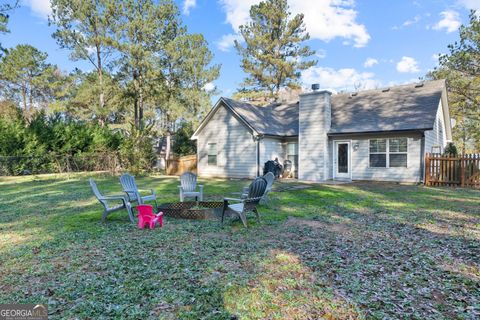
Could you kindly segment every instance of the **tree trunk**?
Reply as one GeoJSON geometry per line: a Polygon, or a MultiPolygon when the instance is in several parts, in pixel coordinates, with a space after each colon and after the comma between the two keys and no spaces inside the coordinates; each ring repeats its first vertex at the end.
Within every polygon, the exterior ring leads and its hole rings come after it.
{"type": "Polygon", "coordinates": [[[166,134],[166,148],[165,157],[167,161],[170,157],[171,149],[171,137],[170,130],[168,130],[166,134]]]}
{"type": "Polygon", "coordinates": [[[25,112],[28,111],[27,104],[27,92],[26,92],[27,90],[25,86],[22,89],[22,97],[24,110],[25,112]]]}
{"type": "Polygon", "coordinates": [[[134,124],[136,129],[139,129],[139,122],[138,105],[138,99],[136,94],[135,92],[134,103],[134,124]]]}
{"type": "Polygon", "coordinates": [[[142,130],[144,126],[143,124],[144,110],[144,105],[142,89],[140,87],[139,98],[139,125],[142,130]]]}
{"type": "MultiPolygon", "coordinates": [[[[99,106],[102,113],[104,108],[105,107],[104,94],[103,71],[102,61],[101,56],[100,47],[97,43],[96,47],[97,59],[97,69],[99,84],[100,88],[99,101],[99,106]]],[[[104,120],[100,121],[101,126],[105,125],[104,124],[104,120]]]]}
{"type": "Polygon", "coordinates": [[[133,72],[133,76],[134,96],[134,122],[136,129],[139,129],[140,127],[139,114],[139,108],[138,89],[138,75],[135,69],[133,72]]]}
{"type": "Polygon", "coordinates": [[[467,134],[467,132],[465,122],[465,117],[463,117],[462,124],[462,154],[463,156],[466,152],[467,134]]]}

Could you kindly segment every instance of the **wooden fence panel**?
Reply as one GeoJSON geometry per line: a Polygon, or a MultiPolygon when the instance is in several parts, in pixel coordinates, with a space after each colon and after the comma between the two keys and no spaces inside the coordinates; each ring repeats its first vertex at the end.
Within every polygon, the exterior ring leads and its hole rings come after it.
{"type": "Polygon", "coordinates": [[[169,175],[176,175],[178,176],[188,171],[196,173],[197,171],[197,159],[196,155],[187,155],[189,156],[185,156],[178,158],[166,160],[166,174],[169,175]]]}
{"type": "Polygon", "coordinates": [[[475,188],[480,188],[480,154],[469,154],[458,156],[449,156],[437,154],[426,154],[425,161],[425,169],[424,184],[428,186],[470,187],[475,188]]]}

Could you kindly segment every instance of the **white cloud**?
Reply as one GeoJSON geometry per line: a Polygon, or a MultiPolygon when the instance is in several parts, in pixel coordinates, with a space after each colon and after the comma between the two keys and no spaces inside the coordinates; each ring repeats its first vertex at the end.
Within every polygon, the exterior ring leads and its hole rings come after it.
{"type": "Polygon", "coordinates": [[[183,5],[183,12],[185,15],[189,15],[190,14],[190,10],[196,7],[196,0],[184,0],[183,5]]]}
{"type": "Polygon", "coordinates": [[[480,1],[476,0],[459,0],[458,2],[466,8],[470,10],[476,10],[480,11],[480,1]]]}
{"type": "Polygon", "coordinates": [[[213,91],[216,87],[214,83],[213,82],[210,82],[206,83],[203,89],[208,92],[213,91]]]}
{"type": "Polygon", "coordinates": [[[403,73],[415,73],[420,71],[418,64],[418,63],[414,58],[406,56],[403,56],[402,58],[397,64],[396,68],[398,72],[403,73]]]}
{"type": "Polygon", "coordinates": [[[381,82],[375,79],[375,74],[370,72],[360,72],[352,68],[345,68],[336,70],[332,68],[322,67],[312,67],[302,72],[302,82],[306,85],[310,85],[314,83],[319,83],[322,88],[334,91],[358,89],[364,90],[378,88],[381,84],[381,82]]]}
{"type": "Polygon", "coordinates": [[[451,10],[447,10],[442,12],[439,14],[443,17],[442,18],[439,22],[432,27],[432,28],[436,30],[440,30],[444,29],[449,33],[457,31],[458,29],[461,25],[460,17],[458,12],[451,10]]]}
{"type": "Polygon", "coordinates": [[[405,27],[407,27],[417,23],[421,20],[421,17],[418,15],[413,18],[413,19],[405,21],[402,25],[405,27]]]}
{"type": "Polygon", "coordinates": [[[221,39],[216,42],[218,49],[224,52],[228,52],[234,45],[234,40],[241,41],[243,40],[242,36],[241,36],[237,34],[225,34],[227,35],[223,35],[221,39]]]}
{"type": "Polygon", "coordinates": [[[401,26],[395,26],[391,28],[394,30],[399,30],[403,28],[406,28],[418,23],[421,19],[421,17],[419,14],[412,19],[407,20],[404,22],[403,22],[401,26]]]}
{"type": "Polygon", "coordinates": [[[436,61],[437,63],[441,55],[439,54],[433,54],[432,56],[432,60],[436,61]]]}
{"type": "Polygon", "coordinates": [[[372,58],[368,58],[364,63],[364,67],[367,68],[373,67],[375,65],[379,63],[377,59],[372,58]]]}
{"type": "Polygon", "coordinates": [[[31,11],[36,15],[42,18],[47,19],[48,19],[48,17],[52,12],[50,1],[51,0],[24,0],[23,4],[30,8],[31,11]]]}
{"type": "MultiPolygon", "coordinates": [[[[303,13],[306,28],[312,39],[317,39],[325,41],[329,41],[338,37],[350,40],[348,43],[352,43],[356,47],[363,47],[371,40],[366,28],[363,24],[359,24],[356,20],[358,12],[354,8],[355,0],[318,0],[314,1],[294,0],[289,1],[290,8],[293,14],[303,13]]],[[[230,24],[237,34],[240,25],[247,23],[249,19],[249,13],[250,7],[254,4],[258,4],[261,0],[219,0],[226,14],[226,22],[230,24]]]]}
{"type": "Polygon", "coordinates": [[[326,50],[322,49],[320,49],[316,51],[315,56],[320,59],[326,58],[327,54],[326,50]]]}

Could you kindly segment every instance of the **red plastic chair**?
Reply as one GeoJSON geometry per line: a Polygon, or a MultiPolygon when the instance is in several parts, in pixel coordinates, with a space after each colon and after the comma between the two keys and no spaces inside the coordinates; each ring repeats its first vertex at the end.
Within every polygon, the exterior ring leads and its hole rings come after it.
{"type": "Polygon", "coordinates": [[[138,227],[141,229],[145,228],[146,225],[148,225],[150,229],[154,229],[156,224],[158,223],[160,228],[161,227],[163,226],[163,213],[161,212],[155,215],[153,212],[153,206],[149,205],[139,205],[136,207],[138,211],[138,227]]]}

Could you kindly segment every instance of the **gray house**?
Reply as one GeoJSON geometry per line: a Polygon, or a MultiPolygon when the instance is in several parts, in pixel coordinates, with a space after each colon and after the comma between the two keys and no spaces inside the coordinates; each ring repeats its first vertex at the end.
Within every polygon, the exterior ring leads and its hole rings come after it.
{"type": "Polygon", "coordinates": [[[197,140],[199,176],[251,178],[261,174],[264,162],[278,158],[282,164],[285,159],[292,160],[299,180],[322,181],[333,179],[418,182],[423,179],[424,153],[441,150],[452,137],[445,80],[438,80],[383,89],[333,95],[327,91],[315,91],[300,95],[299,102],[288,104],[276,104],[260,107],[226,98],[221,98],[201,123],[192,138],[197,140]]]}

